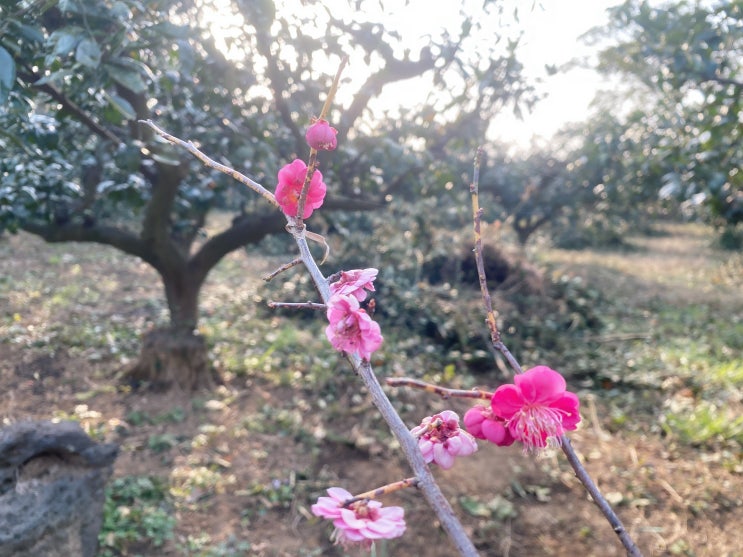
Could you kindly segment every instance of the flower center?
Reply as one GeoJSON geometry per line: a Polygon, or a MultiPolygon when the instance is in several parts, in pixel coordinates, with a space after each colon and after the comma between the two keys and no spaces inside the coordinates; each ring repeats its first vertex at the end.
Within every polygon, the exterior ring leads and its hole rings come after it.
{"type": "Polygon", "coordinates": [[[563,434],[562,419],[565,411],[542,405],[526,405],[508,421],[509,428],[514,428],[526,448],[545,447],[547,438],[554,437],[558,438],[563,434]]]}

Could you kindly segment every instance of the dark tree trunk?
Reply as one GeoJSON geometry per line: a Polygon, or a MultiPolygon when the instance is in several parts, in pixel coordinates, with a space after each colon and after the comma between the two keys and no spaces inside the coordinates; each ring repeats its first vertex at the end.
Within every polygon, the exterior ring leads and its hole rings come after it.
{"type": "Polygon", "coordinates": [[[139,359],[135,365],[128,370],[126,377],[136,385],[148,386],[154,390],[166,390],[174,386],[189,391],[214,387],[216,375],[209,362],[207,345],[204,337],[193,331],[178,330],[168,327],[153,329],[144,335],[139,359]]]}
{"type": "Polygon", "coordinates": [[[213,387],[216,379],[216,375],[209,361],[207,344],[203,336],[196,332],[199,317],[198,302],[199,295],[206,273],[187,264],[168,270],[160,270],[170,314],[170,326],[153,329],[144,335],[139,361],[129,370],[128,378],[138,384],[145,383],[155,390],[163,390],[176,386],[187,391],[213,387]]]}

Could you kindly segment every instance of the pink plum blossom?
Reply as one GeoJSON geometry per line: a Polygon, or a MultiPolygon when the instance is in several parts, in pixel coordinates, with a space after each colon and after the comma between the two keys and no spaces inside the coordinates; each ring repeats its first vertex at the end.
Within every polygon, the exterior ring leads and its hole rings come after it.
{"type": "Polygon", "coordinates": [[[438,414],[424,418],[420,425],[411,430],[411,434],[418,439],[418,445],[427,463],[434,462],[444,469],[448,469],[452,467],[456,456],[468,456],[477,451],[477,445],[475,440],[469,433],[459,428],[459,416],[451,410],[446,410],[438,414]]]}
{"type": "Polygon", "coordinates": [[[327,490],[329,497],[320,497],[316,504],[312,505],[311,510],[317,516],[332,520],[335,527],[333,535],[336,542],[346,547],[359,545],[368,549],[374,540],[381,539],[391,539],[401,536],[406,528],[404,517],[404,509],[400,507],[384,507],[380,501],[366,499],[355,501],[347,505],[345,503],[354,499],[350,492],[338,487],[334,487],[327,490]]]}
{"type": "Polygon", "coordinates": [[[358,299],[353,296],[337,294],[330,297],[327,303],[327,316],[329,323],[326,329],[326,336],[334,348],[339,351],[358,354],[360,358],[368,360],[371,354],[380,347],[383,341],[379,325],[371,319],[364,309],[360,308],[358,299]]]}
{"type": "MultiPolygon", "coordinates": [[[[297,217],[298,204],[307,171],[307,167],[303,160],[297,159],[281,168],[278,173],[278,184],[275,191],[275,197],[284,213],[292,217],[297,217]]],[[[311,179],[302,218],[307,219],[315,209],[319,208],[323,203],[327,188],[320,170],[315,170],[311,179]]]]}
{"type": "Polygon", "coordinates": [[[547,446],[547,440],[551,438],[559,443],[561,437],[566,430],[575,430],[580,420],[578,396],[566,390],[566,383],[562,375],[546,366],[538,366],[514,377],[514,384],[501,385],[495,392],[491,400],[491,407],[494,416],[505,421],[511,435],[524,444],[525,449],[539,449],[547,446]]]}
{"type": "Polygon", "coordinates": [[[342,272],[339,280],[330,284],[330,291],[333,295],[337,294],[354,296],[359,302],[364,301],[367,295],[366,290],[373,292],[375,291],[373,283],[377,276],[378,270],[374,268],[368,268],[366,269],[358,269],[342,272]]]}
{"type": "Polygon", "coordinates": [[[476,405],[464,414],[463,421],[467,431],[476,438],[486,440],[499,446],[509,446],[514,443],[515,439],[506,426],[505,420],[494,416],[491,408],[483,405],[476,405]]]}
{"type": "Polygon", "coordinates": [[[317,150],[334,150],[337,146],[337,137],[336,139],[337,130],[329,125],[327,121],[323,119],[317,119],[308,127],[306,134],[306,140],[310,147],[317,150]]]}

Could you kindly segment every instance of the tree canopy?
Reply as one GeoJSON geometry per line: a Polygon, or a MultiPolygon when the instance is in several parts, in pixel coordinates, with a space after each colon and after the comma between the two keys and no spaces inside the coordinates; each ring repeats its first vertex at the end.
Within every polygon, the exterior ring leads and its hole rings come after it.
{"type": "Polygon", "coordinates": [[[743,1],[732,1],[704,3],[678,2],[655,6],[644,0],[629,0],[610,10],[610,25],[592,32],[593,38],[609,38],[614,43],[601,49],[598,69],[608,74],[619,75],[634,86],[629,114],[623,121],[626,128],[622,137],[636,142],[636,149],[623,149],[635,161],[625,174],[625,181],[631,182],[641,158],[646,187],[657,190],[661,197],[680,199],[689,208],[706,208],[706,215],[714,224],[734,226],[743,221],[743,116],[743,1]]]}
{"type": "Polygon", "coordinates": [[[278,11],[272,0],[227,2],[233,34],[220,46],[205,22],[212,7],[209,2],[121,0],[95,3],[79,0],[0,2],[0,143],[5,154],[0,164],[0,229],[25,230],[49,240],[107,243],[152,265],[162,277],[171,317],[169,330],[190,336],[198,321],[198,293],[210,269],[229,252],[284,228],[284,218],[248,192],[238,190],[227,176],[203,169],[198,161],[161,140],[137,121],[151,119],[173,134],[197,142],[202,150],[272,188],[280,165],[305,154],[304,127],[318,110],[340,59],[350,55],[352,63],[369,65],[365,79],[350,92],[347,105],[333,110],[331,119],[339,130],[340,150],[322,170],[332,188],[323,211],[379,209],[397,199],[409,199],[421,190],[444,191],[439,171],[452,172],[463,150],[483,141],[489,117],[508,104],[532,102],[531,89],[522,81],[514,43],[501,42],[489,27],[490,42],[476,50],[465,48],[499,14],[494,2],[487,2],[478,18],[459,13],[460,20],[449,31],[434,33],[420,50],[412,51],[398,33],[387,30],[381,22],[364,16],[366,2],[348,2],[347,14],[297,3],[278,11]],[[387,85],[414,77],[424,77],[427,84],[419,98],[395,118],[371,112],[370,103],[387,85]],[[232,209],[234,216],[224,230],[202,237],[208,212],[215,207],[232,209]]]}

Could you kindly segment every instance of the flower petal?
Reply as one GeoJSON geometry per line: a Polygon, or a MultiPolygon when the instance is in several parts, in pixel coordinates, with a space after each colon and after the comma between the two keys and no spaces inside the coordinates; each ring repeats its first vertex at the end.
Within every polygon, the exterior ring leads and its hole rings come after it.
{"type": "Polygon", "coordinates": [[[546,366],[537,366],[521,374],[517,374],[514,378],[514,383],[521,391],[525,400],[529,402],[535,402],[548,403],[560,397],[565,392],[566,386],[565,379],[557,372],[546,366]]]}

